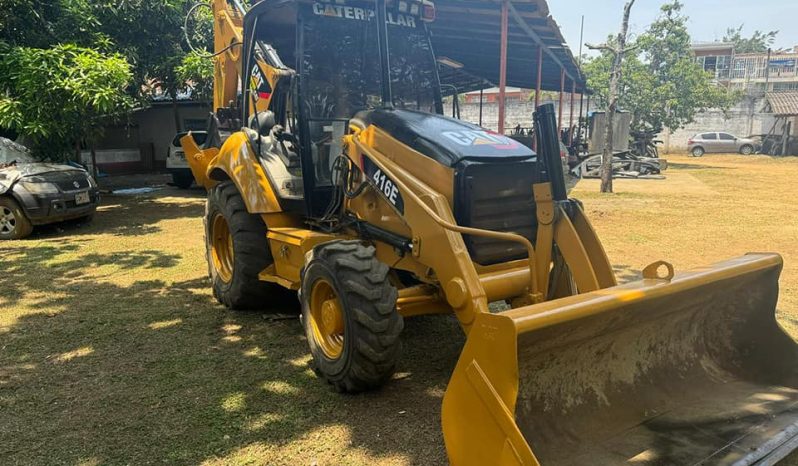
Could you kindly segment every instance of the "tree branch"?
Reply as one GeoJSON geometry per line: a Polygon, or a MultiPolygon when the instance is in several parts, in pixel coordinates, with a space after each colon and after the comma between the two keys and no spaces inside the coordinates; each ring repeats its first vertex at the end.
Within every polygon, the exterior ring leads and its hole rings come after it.
{"type": "Polygon", "coordinates": [[[613,53],[613,54],[617,54],[617,49],[605,43],[596,45],[587,43],[584,45],[589,49],[594,50],[609,51],[613,53]]]}

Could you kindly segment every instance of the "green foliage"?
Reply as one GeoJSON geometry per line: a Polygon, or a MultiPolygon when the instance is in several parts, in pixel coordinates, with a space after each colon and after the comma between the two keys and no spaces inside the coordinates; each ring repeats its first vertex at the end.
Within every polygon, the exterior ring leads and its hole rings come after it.
{"type": "MultiPolygon", "coordinates": [[[[632,129],[637,130],[649,130],[660,131],[665,128],[675,130],[684,126],[692,121],[696,113],[711,108],[727,109],[741,98],[738,94],[713,84],[712,79],[695,61],[690,46],[690,39],[686,25],[687,17],[682,14],[682,4],[676,0],[662,5],[660,17],[628,48],[635,51],[626,55],[623,65],[619,97],[619,108],[632,112],[632,129]]],[[[588,79],[588,86],[594,90],[600,103],[606,104],[609,84],[609,74],[612,58],[608,51],[586,62],[583,67],[588,79]]]]}
{"type": "Polygon", "coordinates": [[[0,59],[0,71],[2,90],[0,101],[0,126],[14,130],[31,141],[34,153],[43,157],[58,158],[68,151],[76,141],[83,139],[92,140],[100,136],[102,123],[110,118],[118,118],[132,108],[133,100],[124,92],[131,79],[130,65],[118,54],[104,55],[96,51],[72,45],[59,45],[48,49],[23,47],[5,48],[0,59]]]}
{"type": "Polygon", "coordinates": [[[736,28],[728,28],[723,39],[724,42],[729,42],[734,43],[735,53],[765,53],[774,43],[778,32],[777,30],[766,32],[757,30],[749,37],[743,37],[742,32],[743,24],[736,28]]]}
{"type": "Polygon", "coordinates": [[[184,0],[145,0],[131,1],[109,0],[98,0],[93,2],[95,6],[95,13],[101,20],[100,30],[112,40],[115,51],[122,54],[132,65],[133,76],[132,87],[137,93],[143,93],[145,97],[157,88],[174,95],[181,86],[177,79],[176,68],[181,62],[184,56],[182,27],[186,8],[184,0]]]}
{"type": "MultiPolygon", "coordinates": [[[[201,94],[210,88],[207,64],[198,62],[197,57],[187,57],[183,34],[183,20],[191,2],[179,0],[0,0],[0,97],[0,131],[14,130],[33,142],[39,152],[56,156],[76,140],[94,139],[103,118],[131,108],[134,98],[143,106],[156,92],[174,96],[185,87],[186,75],[202,87],[201,94]]],[[[191,37],[201,48],[212,44],[212,14],[208,8],[199,8],[190,30],[191,37]]]]}
{"type": "Polygon", "coordinates": [[[177,76],[179,81],[189,83],[192,87],[194,92],[192,97],[202,100],[207,100],[212,98],[213,89],[214,67],[213,60],[203,53],[192,52],[185,56],[180,66],[177,67],[177,76]]]}
{"type": "Polygon", "coordinates": [[[91,3],[86,0],[0,0],[0,40],[12,45],[46,48],[57,43],[72,43],[80,45],[89,46],[104,40],[103,36],[97,29],[100,23],[93,11],[91,3]]]}

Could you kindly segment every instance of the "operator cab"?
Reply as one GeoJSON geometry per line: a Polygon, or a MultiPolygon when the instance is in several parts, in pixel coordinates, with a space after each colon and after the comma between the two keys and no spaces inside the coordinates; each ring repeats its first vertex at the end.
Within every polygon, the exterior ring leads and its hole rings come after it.
{"type": "Polygon", "coordinates": [[[443,112],[437,70],[426,22],[434,13],[429,2],[387,0],[386,21],[391,102],[383,103],[385,80],[380,58],[379,33],[375,0],[311,1],[263,0],[252,7],[244,18],[243,115],[261,161],[285,207],[291,210],[303,208],[309,218],[321,218],[331,203],[334,190],[336,160],[342,155],[342,138],[347,133],[350,121],[357,113],[391,105],[395,108],[438,114],[443,112]]]}

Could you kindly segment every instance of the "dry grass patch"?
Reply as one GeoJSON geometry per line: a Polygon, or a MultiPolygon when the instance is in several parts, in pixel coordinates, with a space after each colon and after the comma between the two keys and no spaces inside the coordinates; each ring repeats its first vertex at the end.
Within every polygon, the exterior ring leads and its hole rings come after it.
{"type": "MultiPolygon", "coordinates": [[[[203,192],[166,189],[143,197],[107,197],[93,224],[43,228],[27,241],[0,243],[0,464],[249,464],[290,465],[387,464],[445,464],[445,455],[440,428],[440,401],[464,340],[453,318],[435,317],[408,319],[404,334],[404,353],[396,378],[379,392],[352,396],[340,396],[315,377],[307,365],[310,358],[299,320],[269,320],[259,313],[229,312],[214,302],[208,287],[202,234],[203,192]]],[[[617,195],[599,195],[597,181],[579,181],[572,195],[582,199],[622,280],[634,279],[645,265],[663,257],[682,269],[709,263],[750,251],[778,251],[786,258],[778,314],[785,326],[798,335],[798,217],[795,206],[798,159],[709,155],[699,159],[672,157],[667,180],[617,180],[617,195]]],[[[282,311],[298,312],[295,302],[282,311]]]]}

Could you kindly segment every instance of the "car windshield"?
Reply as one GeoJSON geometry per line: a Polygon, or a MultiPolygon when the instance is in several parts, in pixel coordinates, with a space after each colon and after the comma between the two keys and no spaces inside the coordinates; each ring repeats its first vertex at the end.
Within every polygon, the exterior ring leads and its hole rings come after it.
{"type": "MultiPolygon", "coordinates": [[[[361,110],[378,107],[381,103],[381,79],[376,21],[372,2],[349,1],[344,5],[325,3],[308,4],[300,11],[304,44],[300,65],[300,72],[305,88],[303,92],[305,109],[311,118],[325,119],[334,118],[348,119],[361,110]]],[[[390,10],[387,16],[390,72],[393,98],[395,107],[436,113],[437,81],[436,66],[425,24],[419,18],[390,10]]]]}
{"type": "Polygon", "coordinates": [[[32,163],[36,161],[30,154],[27,148],[10,140],[0,137],[0,165],[5,164],[9,164],[14,162],[19,163],[32,163]]]}

